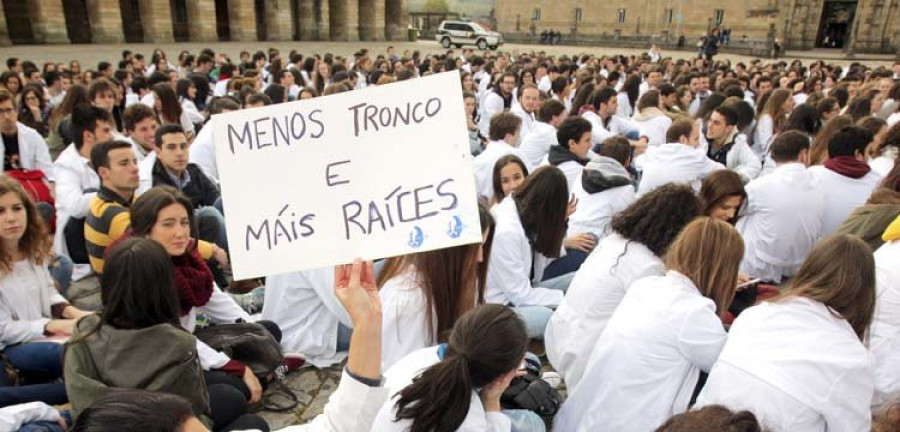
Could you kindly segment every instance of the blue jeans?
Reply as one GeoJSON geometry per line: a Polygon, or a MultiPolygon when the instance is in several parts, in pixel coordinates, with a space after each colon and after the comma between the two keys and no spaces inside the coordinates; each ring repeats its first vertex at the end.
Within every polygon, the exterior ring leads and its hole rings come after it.
{"type": "Polygon", "coordinates": [[[542,276],[544,280],[548,280],[570,273],[577,271],[580,266],[586,259],[589,253],[576,249],[568,249],[567,247],[565,256],[553,261],[546,267],[542,276]]]}
{"type": "Polygon", "coordinates": [[[36,422],[32,423],[27,423],[23,425],[17,432],[65,432],[65,430],[61,428],[59,424],[55,422],[36,422]]]}
{"type": "Polygon", "coordinates": [[[349,350],[353,329],[346,326],[341,323],[339,323],[337,338],[336,349],[337,352],[345,352],[349,350]]]}
{"type": "Polygon", "coordinates": [[[546,425],[540,416],[532,411],[524,409],[508,409],[501,412],[511,420],[511,432],[544,432],[546,429],[546,425]]]}
{"type": "Polygon", "coordinates": [[[40,401],[53,406],[68,403],[64,384],[56,381],[62,377],[62,359],[63,345],[55,343],[25,343],[7,347],[3,350],[11,365],[19,371],[21,378],[29,385],[12,386],[6,373],[0,373],[0,407],[29,402],[40,401]]]}
{"type": "Polygon", "coordinates": [[[49,271],[54,280],[59,284],[59,292],[65,297],[71,283],[74,264],[71,258],[65,255],[61,255],[57,254],[50,264],[49,271]]]}
{"type": "Polygon", "coordinates": [[[526,332],[529,338],[542,340],[544,335],[545,329],[554,311],[547,306],[520,306],[518,307],[512,307],[512,309],[524,323],[526,327],[526,332]]]}

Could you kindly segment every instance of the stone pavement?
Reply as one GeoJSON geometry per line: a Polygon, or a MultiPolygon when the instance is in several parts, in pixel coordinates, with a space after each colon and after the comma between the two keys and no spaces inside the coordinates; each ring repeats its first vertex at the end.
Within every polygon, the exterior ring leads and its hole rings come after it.
{"type": "MultiPolygon", "coordinates": [[[[331,53],[346,57],[363,48],[368,48],[373,55],[382,54],[391,44],[399,55],[417,50],[427,55],[446,52],[435,40],[421,40],[417,42],[241,42],[142,44],[82,45],[21,45],[0,48],[0,58],[16,57],[34,61],[39,65],[46,61],[65,62],[76,59],[81,62],[83,70],[94,69],[99,61],[109,61],[115,66],[121,58],[121,52],[126,49],[144,54],[148,60],[155,48],[163,48],[172,62],[176,60],[179,52],[183,50],[196,54],[203,48],[209,47],[218,52],[225,52],[237,63],[240,51],[265,51],[270,47],[278,48],[285,57],[293,48],[305,55],[331,53]]],[[[584,53],[600,55],[639,55],[646,51],[641,49],[610,47],[589,47],[585,46],[506,44],[501,47],[501,51],[520,52],[544,51],[549,54],[557,56],[565,54],[570,56],[584,53]]],[[[833,50],[813,50],[815,51],[789,52],[782,59],[789,61],[795,58],[803,58],[807,64],[813,58],[841,64],[849,64],[851,60],[844,60],[842,52],[833,50]]],[[[856,58],[874,66],[892,64],[894,57],[889,55],[861,55],[856,58]]],[[[694,58],[695,52],[691,51],[664,51],[662,55],[677,58],[694,58]]],[[[736,61],[748,61],[752,57],[723,53],[715,58],[736,61]]]]}

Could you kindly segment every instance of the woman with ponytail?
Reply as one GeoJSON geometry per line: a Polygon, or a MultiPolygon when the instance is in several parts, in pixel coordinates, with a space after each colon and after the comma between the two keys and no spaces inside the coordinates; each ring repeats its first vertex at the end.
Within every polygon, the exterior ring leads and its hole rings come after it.
{"type": "MultiPolygon", "coordinates": [[[[456,322],[446,344],[420,349],[406,356],[385,372],[386,386],[393,396],[380,410],[372,428],[373,432],[407,431],[412,432],[487,431],[511,431],[511,418],[501,411],[500,397],[517,373],[525,354],[528,341],[524,324],[511,309],[500,305],[482,305],[466,313],[456,322]]],[[[528,411],[524,414],[532,418],[537,431],[544,425],[535,413],[528,411]]]]}

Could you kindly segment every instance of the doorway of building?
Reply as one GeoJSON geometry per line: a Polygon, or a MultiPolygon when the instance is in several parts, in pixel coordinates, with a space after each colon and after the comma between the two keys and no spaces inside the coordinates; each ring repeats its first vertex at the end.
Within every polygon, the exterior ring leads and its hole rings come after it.
{"type": "Polygon", "coordinates": [[[266,4],[266,0],[255,0],[254,4],[256,21],[257,39],[259,41],[264,41],[268,39],[267,34],[267,25],[266,4]]]}
{"type": "Polygon", "coordinates": [[[28,2],[24,1],[6,1],[2,4],[4,11],[10,39],[13,44],[31,44],[35,43],[34,35],[28,11],[28,2]]]}
{"type": "Polygon", "coordinates": [[[843,48],[849,40],[853,22],[856,13],[857,1],[837,0],[826,0],[824,4],[817,40],[817,47],[824,48],[843,48]]]}
{"type": "Polygon", "coordinates": [[[217,37],[219,42],[230,41],[230,26],[229,19],[228,0],[215,0],[216,20],[217,37]]]}
{"type": "Polygon", "coordinates": [[[175,42],[185,42],[189,41],[189,28],[187,7],[186,0],[170,0],[170,5],[173,27],[173,35],[175,42]]]}
{"type": "Polygon", "coordinates": [[[71,43],[75,44],[80,43],[91,43],[91,29],[86,0],[63,0],[63,9],[68,37],[71,43]]]}
{"type": "Polygon", "coordinates": [[[142,43],[144,39],[144,34],[141,20],[139,0],[119,0],[123,27],[123,31],[126,43],[142,43]]]}

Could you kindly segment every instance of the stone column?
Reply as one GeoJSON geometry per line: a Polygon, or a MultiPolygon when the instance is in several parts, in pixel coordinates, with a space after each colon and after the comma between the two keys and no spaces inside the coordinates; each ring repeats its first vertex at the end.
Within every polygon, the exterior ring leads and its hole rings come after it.
{"type": "Polygon", "coordinates": [[[13,45],[9,36],[9,31],[6,20],[5,13],[3,13],[3,5],[4,1],[17,1],[15,0],[0,0],[0,46],[8,46],[13,45]]]}
{"type": "Polygon", "coordinates": [[[173,24],[171,12],[170,0],[141,0],[140,5],[141,20],[144,30],[144,42],[149,43],[170,43],[174,41],[173,30],[173,24]]]}
{"type": "Polygon", "coordinates": [[[313,0],[318,2],[321,15],[319,17],[317,28],[317,40],[324,41],[330,40],[330,19],[331,11],[329,3],[329,0],[313,0]]]}
{"type": "Polygon", "coordinates": [[[359,7],[358,0],[329,0],[330,14],[330,22],[331,26],[330,31],[331,40],[336,41],[355,41],[359,40],[359,7]]]}
{"type": "Polygon", "coordinates": [[[66,27],[65,17],[61,0],[28,0],[29,10],[29,15],[31,20],[35,43],[40,44],[52,44],[69,43],[66,27]]]}
{"type": "Polygon", "coordinates": [[[273,41],[291,41],[293,32],[292,23],[292,12],[290,0],[266,0],[265,6],[266,14],[266,22],[268,29],[268,40],[273,41]]]}
{"type": "Polygon", "coordinates": [[[92,43],[105,43],[112,44],[124,42],[124,36],[121,12],[118,0],[87,0],[87,6],[91,25],[92,43]]]}
{"type": "Polygon", "coordinates": [[[229,0],[229,24],[232,41],[249,42],[258,41],[254,4],[253,0],[229,0]]]}
{"type": "Polygon", "coordinates": [[[408,19],[405,0],[385,0],[385,35],[388,40],[402,40],[406,38],[406,35],[408,19]]]}
{"type": "Polygon", "coordinates": [[[299,18],[299,30],[300,40],[305,41],[315,40],[315,31],[316,21],[315,19],[314,0],[295,0],[297,3],[299,18]]]}
{"type": "Polygon", "coordinates": [[[187,5],[188,19],[191,24],[189,28],[190,40],[194,42],[212,42],[217,41],[217,24],[216,17],[215,2],[211,0],[187,0],[186,5],[187,5]]]}
{"type": "Polygon", "coordinates": [[[359,0],[358,4],[359,12],[358,16],[359,26],[359,38],[363,41],[379,41],[384,40],[384,9],[385,7],[384,0],[359,0]]]}

